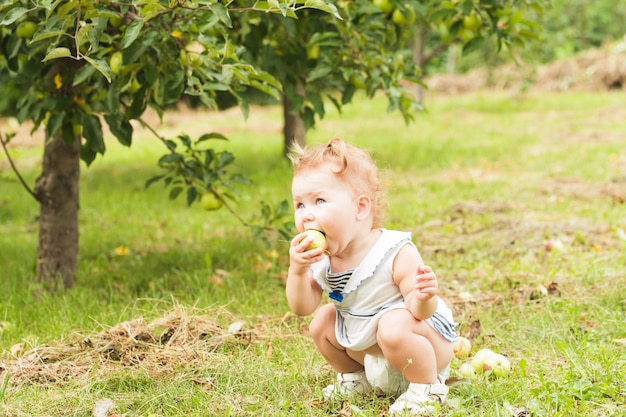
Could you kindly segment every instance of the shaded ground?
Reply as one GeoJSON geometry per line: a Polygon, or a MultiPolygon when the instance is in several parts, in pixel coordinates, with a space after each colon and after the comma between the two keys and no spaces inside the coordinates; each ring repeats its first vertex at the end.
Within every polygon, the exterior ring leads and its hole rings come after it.
{"type": "Polygon", "coordinates": [[[471,92],[485,89],[508,90],[555,91],[575,90],[596,91],[626,88],[626,38],[620,42],[603,48],[583,52],[572,58],[561,60],[539,67],[506,65],[496,69],[478,69],[465,74],[458,75],[450,74],[438,74],[428,77],[427,82],[430,90],[442,93],[454,94],[471,92]]]}

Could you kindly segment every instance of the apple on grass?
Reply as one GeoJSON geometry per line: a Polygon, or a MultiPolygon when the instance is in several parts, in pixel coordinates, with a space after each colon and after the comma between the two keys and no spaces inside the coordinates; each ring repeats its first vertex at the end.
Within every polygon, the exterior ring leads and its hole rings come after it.
{"type": "Polygon", "coordinates": [[[471,365],[477,373],[484,373],[484,364],[487,358],[494,356],[496,354],[492,350],[485,348],[478,351],[471,360],[470,363],[471,365]]]}
{"type": "Polygon", "coordinates": [[[471,350],[471,341],[465,337],[459,336],[453,344],[453,350],[454,354],[457,359],[464,359],[468,357],[471,350]]]}
{"type": "Polygon", "coordinates": [[[318,248],[322,248],[325,252],[326,248],[326,239],[324,233],[318,230],[313,229],[309,229],[304,231],[306,235],[304,239],[308,238],[312,238],[313,240],[306,249],[307,251],[312,250],[318,248]]]}
{"type": "Polygon", "coordinates": [[[507,376],[510,374],[511,366],[510,362],[503,354],[495,354],[490,356],[485,359],[483,366],[484,372],[490,371],[495,377],[499,378],[507,376]]]}
{"type": "Polygon", "coordinates": [[[461,364],[460,368],[459,366],[459,371],[462,377],[468,379],[474,379],[477,375],[476,371],[475,370],[472,366],[471,364],[466,362],[466,363],[461,364]]]}

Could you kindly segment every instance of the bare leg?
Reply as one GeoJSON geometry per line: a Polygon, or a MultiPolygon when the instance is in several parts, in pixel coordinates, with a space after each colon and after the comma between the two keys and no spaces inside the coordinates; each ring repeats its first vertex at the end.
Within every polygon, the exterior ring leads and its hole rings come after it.
{"type": "Polygon", "coordinates": [[[317,349],[321,354],[333,368],[337,372],[342,373],[355,372],[363,369],[363,353],[348,351],[339,344],[336,338],[335,333],[336,310],[334,304],[327,304],[319,309],[310,325],[310,332],[317,349]]]}
{"type": "Polygon", "coordinates": [[[428,323],[415,319],[407,309],[396,309],[385,313],[379,323],[377,337],[378,345],[391,365],[403,373],[404,377],[410,382],[426,384],[432,384],[437,382],[437,372],[445,368],[453,357],[452,344],[436,332],[428,323]]]}

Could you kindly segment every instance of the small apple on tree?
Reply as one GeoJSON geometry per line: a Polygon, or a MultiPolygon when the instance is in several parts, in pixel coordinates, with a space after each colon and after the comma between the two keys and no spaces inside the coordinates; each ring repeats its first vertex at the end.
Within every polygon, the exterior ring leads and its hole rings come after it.
{"type": "Polygon", "coordinates": [[[223,203],[217,196],[214,192],[208,191],[203,193],[200,199],[200,202],[203,208],[208,211],[212,211],[217,210],[222,207],[223,203]]]}
{"type": "Polygon", "coordinates": [[[393,11],[395,7],[393,3],[389,0],[373,0],[373,4],[379,8],[384,14],[388,14],[392,12],[393,11]]]}
{"type": "Polygon", "coordinates": [[[401,26],[407,26],[413,23],[416,18],[416,14],[414,9],[409,6],[403,8],[397,8],[393,11],[392,16],[392,20],[396,25],[401,26]]]}

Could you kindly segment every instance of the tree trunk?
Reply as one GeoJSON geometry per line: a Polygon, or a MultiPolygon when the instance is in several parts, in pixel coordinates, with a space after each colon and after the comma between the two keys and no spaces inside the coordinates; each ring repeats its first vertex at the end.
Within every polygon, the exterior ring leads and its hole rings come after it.
{"type": "Polygon", "coordinates": [[[77,264],[79,230],[78,229],[80,154],[81,140],[77,137],[70,145],[58,134],[52,138],[47,138],[44,150],[41,176],[37,179],[34,192],[40,202],[39,231],[39,240],[37,258],[37,280],[50,290],[57,290],[61,284],[65,289],[72,287],[75,281],[77,264]]]}
{"type": "MultiPolygon", "coordinates": [[[[425,45],[427,32],[427,28],[425,25],[419,24],[415,28],[413,42],[412,55],[413,61],[425,74],[425,45]]],[[[415,85],[414,95],[415,99],[418,103],[423,104],[424,96],[424,89],[418,84],[415,85]]]]}
{"type": "MultiPolygon", "coordinates": [[[[293,109],[293,105],[289,99],[286,93],[283,93],[283,98],[282,102],[283,106],[284,124],[283,130],[284,138],[284,146],[283,151],[284,155],[288,154],[293,144],[296,143],[301,146],[304,146],[306,142],[306,131],[304,122],[300,116],[298,109],[293,109]]],[[[304,83],[303,85],[300,81],[296,87],[297,94],[304,96],[305,92],[304,83]]]]}

